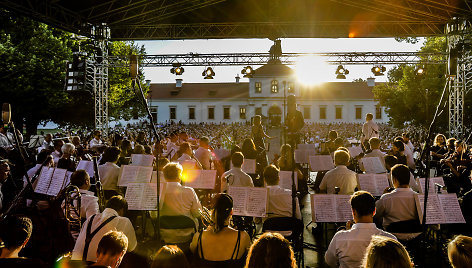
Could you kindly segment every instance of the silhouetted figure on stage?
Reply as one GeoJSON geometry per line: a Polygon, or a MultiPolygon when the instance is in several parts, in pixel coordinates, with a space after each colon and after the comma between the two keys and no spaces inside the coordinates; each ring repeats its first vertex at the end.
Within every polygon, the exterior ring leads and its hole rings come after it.
{"type": "Polygon", "coordinates": [[[285,120],[285,124],[287,132],[287,137],[288,143],[295,149],[295,145],[300,143],[300,131],[303,127],[305,123],[304,124],[304,119],[302,113],[296,109],[296,97],[293,95],[289,95],[287,98],[287,105],[288,111],[285,120]]]}

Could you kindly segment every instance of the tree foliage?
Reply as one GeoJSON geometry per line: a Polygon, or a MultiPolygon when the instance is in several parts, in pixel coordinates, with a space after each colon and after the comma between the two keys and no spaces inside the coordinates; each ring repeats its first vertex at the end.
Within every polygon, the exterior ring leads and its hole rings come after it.
{"type": "MultiPolygon", "coordinates": [[[[24,17],[18,16],[11,12],[0,9],[0,59],[2,63],[0,67],[0,90],[1,102],[6,102],[12,105],[13,120],[16,126],[21,129],[25,123],[28,134],[34,134],[38,124],[52,121],[61,125],[94,127],[94,98],[92,92],[87,91],[77,92],[66,92],[64,89],[66,62],[72,60],[72,52],[82,50],[90,54],[98,52],[90,40],[80,41],[73,39],[71,34],[51,27],[24,17]]],[[[109,113],[112,119],[128,119],[142,115],[143,111],[131,88],[131,81],[128,68],[109,68],[109,113]]],[[[118,55],[145,54],[144,47],[139,47],[133,42],[110,42],[109,47],[109,55],[118,55]]],[[[147,88],[143,85],[143,90],[147,93],[147,88]]],[[[143,84],[144,78],[139,80],[143,84]]]]}
{"type": "MultiPolygon", "coordinates": [[[[446,70],[446,65],[429,65],[425,66],[426,73],[421,76],[416,75],[416,69],[421,66],[405,65],[400,65],[395,67],[388,72],[388,82],[376,85],[373,90],[375,98],[379,101],[381,105],[386,106],[386,110],[394,126],[400,127],[409,122],[415,125],[427,127],[432,119],[435,110],[446,82],[445,76],[446,70]]],[[[426,39],[424,46],[419,50],[423,52],[446,52],[446,40],[442,37],[432,37],[426,39]]],[[[447,110],[442,113],[437,126],[446,126],[447,122],[447,110]]]]}

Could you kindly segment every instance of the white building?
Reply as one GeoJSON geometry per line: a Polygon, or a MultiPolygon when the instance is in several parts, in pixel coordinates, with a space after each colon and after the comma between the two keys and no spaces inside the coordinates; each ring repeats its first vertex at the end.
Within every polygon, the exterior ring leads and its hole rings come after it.
{"type": "Polygon", "coordinates": [[[299,85],[294,74],[294,70],[287,66],[280,64],[267,64],[255,70],[254,76],[249,79],[249,83],[240,82],[238,77],[234,83],[183,83],[181,79],[177,79],[175,84],[151,84],[148,97],[151,110],[156,123],[161,123],[171,120],[186,123],[222,123],[243,122],[250,121],[251,117],[258,114],[268,118],[270,122],[275,123],[284,115],[284,97],[294,93],[297,97],[298,108],[303,114],[306,122],[319,122],[324,123],[347,122],[360,123],[364,122],[365,114],[372,113],[377,122],[388,122],[388,118],[383,109],[374,99],[372,88],[365,83],[359,82],[332,82],[310,87],[299,85]]]}

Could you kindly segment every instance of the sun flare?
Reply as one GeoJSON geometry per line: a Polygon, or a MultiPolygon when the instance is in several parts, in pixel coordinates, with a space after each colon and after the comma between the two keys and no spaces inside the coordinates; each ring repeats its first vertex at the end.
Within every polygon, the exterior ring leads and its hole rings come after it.
{"type": "Polygon", "coordinates": [[[303,84],[308,85],[316,85],[321,84],[328,81],[329,77],[333,75],[331,71],[331,66],[324,61],[323,58],[315,56],[304,56],[306,57],[301,57],[297,60],[296,67],[296,72],[298,81],[303,84]]]}

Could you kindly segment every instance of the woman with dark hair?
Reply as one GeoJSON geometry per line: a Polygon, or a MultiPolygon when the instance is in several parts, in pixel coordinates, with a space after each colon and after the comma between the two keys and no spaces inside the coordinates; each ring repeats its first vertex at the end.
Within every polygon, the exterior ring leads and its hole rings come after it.
{"type": "Polygon", "coordinates": [[[248,138],[243,141],[242,148],[241,148],[245,159],[256,159],[258,154],[254,143],[252,139],[248,138]]]}
{"type": "Polygon", "coordinates": [[[131,141],[127,139],[124,139],[121,143],[120,150],[121,148],[121,154],[120,152],[119,158],[117,164],[118,166],[125,165],[129,164],[130,162],[132,151],[131,141]]]}
{"type": "Polygon", "coordinates": [[[288,240],[287,240],[281,235],[277,233],[264,233],[259,239],[254,242],[250,249],[247,257],[246,262],[245,268],[257,268],[261,267],[268,268],[297,268],[296,262],[292,248],[288,240]]]}
{"type": "Polygon", "coordinates": [[[446,137],[442,134],[437,134],[435,137],[433,146],[431,146],[431,152],[430,150],[431,156],[431,166],[436,168],[438,170],[438,174],[436,175],[442,175],[442,171],[439,164],[440,160],[444,159],[447,153],[448,153],[448,149],[446,145],[446,137]]]}
{"type": "Polygon", "coordinates": [[[233,201],[229,195],[225,194],[219,194],[215,197],[215,201],[210,219],[210,224],[207,229],[200,233],[196,233],[190,246],[190,248],[194,254],[194,267],[244,267],[245,257],[251,242],[249,235],[244,231],[238,231],[228,226],[232,215],[233,201]]]}
{"type": "Polygon", "coordinates": [[[182,250],[178,247],[174,245],[165,245],[157,252],[153,259],[151,266],[151,268],[190,268],[189,263],[185,255],[182,250]]]}

